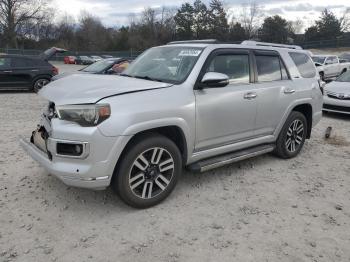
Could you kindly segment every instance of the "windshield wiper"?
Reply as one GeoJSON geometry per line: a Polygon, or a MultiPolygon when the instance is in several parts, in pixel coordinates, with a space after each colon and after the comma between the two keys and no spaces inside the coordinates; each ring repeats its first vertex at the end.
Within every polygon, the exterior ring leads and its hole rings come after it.
{"type": "Polygon", "coordinates": [[[152,81],[163,82],[162,80],[153,78],[148,76],[134,76],[134,78],[148,80],[152,81]]]}
{"type": "Polygon", "coordinates": [[[123,73],[125,74],[121,73],[123,74],[119,74],[119,76],[130,77],[134,77],[130,75],[123,73]]]}

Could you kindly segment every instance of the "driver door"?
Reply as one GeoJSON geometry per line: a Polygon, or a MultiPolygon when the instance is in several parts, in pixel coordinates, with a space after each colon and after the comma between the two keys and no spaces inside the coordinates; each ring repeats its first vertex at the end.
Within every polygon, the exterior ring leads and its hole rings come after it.
{"type": "Polygon", "coordinates": [[[257,112],[257,104],[256,99],[257,95],[252,83],[253,77],[252,60],[249,52],[245,50],[234,50],[226,49],[212,53],[205,64],[199,77],[200,82],[206,72],[213,72],[222,73],[228,75],[230,80],[229,86],[221,87],[209,87],[195,90],[196,106],[196,141],[195,150],[200,151],[250,139],[254,136],[255,119],[257,112]]]}

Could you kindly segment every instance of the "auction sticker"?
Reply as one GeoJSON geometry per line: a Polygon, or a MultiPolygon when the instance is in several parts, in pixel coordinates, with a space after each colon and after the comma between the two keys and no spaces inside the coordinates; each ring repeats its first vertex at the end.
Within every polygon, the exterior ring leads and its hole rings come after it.
{"type": "Polygon", "coordinates": [[[178,56],[192,56],[196,57],[200,55],[201,51],[201,50],[190,49],[188,50],[182,50],[179,54],[178,56]]]}

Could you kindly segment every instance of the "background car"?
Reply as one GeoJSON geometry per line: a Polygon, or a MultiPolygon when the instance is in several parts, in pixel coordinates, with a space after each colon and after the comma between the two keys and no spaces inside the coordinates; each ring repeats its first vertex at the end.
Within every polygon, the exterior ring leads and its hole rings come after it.
{"type": "Polygon", "coordinates": [[[96,62],[102,60],[103,58],[99,56],[93,55],[94,56],[90,56],[93,61],[96,62]]]}
{"type": "Polygon", "coordinates": [[[68,56],[64,57],[64,64],[75,64],[76,57],[74,56],[68,56]]]}
{"type": "Polygon", "coordinates": [[[87,56],[78,56],[75,61],[75,64],[80,65],[89,65],[95,62],[94,61],[92,58],[91,58],[87,56]]]}
{"type": "Polygon", "coordinates": [[[44,86],[49,83],[52,77],[58,74],[58,69],[49,63],[47,60],[51,57],[57,53],[65,52],[67,50],[55,48],[51,48],[38,56],[34,57],[25,56],[19,55],[0,55],[0,90],[32,90],[36,92],[44,86]]]}
{"type": "Polygon", "coordinates": [[[101,57],[105,59],[110,58],[115,58],[113,56],[109,55],[101,55],[101,57]]]}
{"type": "Polygon", "coordinates": [[[68,76],[74,74],[118,74],[122,72],[128,67],[131,62],[132,61],[125,58],[108,58],[110,59],[105,59],[101,60],[75,72],[66,72],[58,75],[52,78],[52,81],[54,81],[68,76]]]}
{"type": "Polygon", "coordinates": [[[326,111],[342,113],[350,115],[350,70],[341,75],[334,81],[326,85],[324,95],[324,101],[323,110],[326,111]]]}
{"type": "Polygon", "coordinates": [[[340,59],[344,59],[350,61],[350,53],[344,53],[339,56],[340,59]]]}

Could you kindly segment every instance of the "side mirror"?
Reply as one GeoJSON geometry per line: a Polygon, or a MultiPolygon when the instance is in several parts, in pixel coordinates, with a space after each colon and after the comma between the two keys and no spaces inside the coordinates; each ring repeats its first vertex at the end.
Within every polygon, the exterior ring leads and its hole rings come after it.
{"type": "Polygon", "coordinates": [[[228,85],[229,83],[229,77],[225,74],[214,72],[207,72],[203,77],[201,82],[201,86],[202,88],[207,87],[215,88],[224,87],[228,85]]]}

